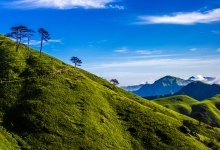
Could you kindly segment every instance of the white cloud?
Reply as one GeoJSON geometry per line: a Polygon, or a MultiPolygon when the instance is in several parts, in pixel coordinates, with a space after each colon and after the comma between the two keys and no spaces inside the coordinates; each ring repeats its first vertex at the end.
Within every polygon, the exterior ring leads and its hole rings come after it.
{"type": "Polygon", "coordinates": [[[197,81],[204,81],[206,79],[201,75],[197,75],[194,80],[197,81]]]}
{"type": "Polygon", "coordinates": [[[196,51],[198,49],[196,48],[191,48],[190,51],[196,51]]]}
{"type": "Polygon", "coordinates": [[[130,67],[128,68],[135,67],[148,67],[146,66],[155,67],[170,67],[175,68],[175,67],[179,68],[183,66],[186,67],[193,67],[197,68],[203,66],[212,64],[216,64],[220,63],[220,59],[207,60],[201,59],[153,59],[149,60],[143,60],[129,61],[123,62],[107,63],[99,64],[93,67],[94,68],[121,68],[130,67]]]}
{"type": "Polygon", "coordinates": [[[135,24],[178,24],[187,25],[191,25],[199,23],[208,23],[220,21],[220,8],[216,8],[218,9],[215,9],[203,12],[197,12],[199,11],[191,12],[183,12],[175,13],[172,15],[154,16],[139,16],[138,18],[140,21],[135,24]]]}
{"type": "MultiPolygon", "coordinates": [[[[114,2],[116,1],[114,0],[12,0],[14,1],[5,3],[6,7],[13,8],[23,8],[27,9],[44,8],[49,8],[64,9],[79,8],[83,8],[87,9],[92,8],[99,8],[97,9],[103,8],[107,8],[107,4],[114,2]]],[[[124,8],[121,6],[114,5],[116,6],[110,5],[109,7],[115,8],[119,9],[120,8],[124,8]]]]}
{"type": "MultiPolygon", "coordinates": [[[[166,75],[170,75],[182,78],[187,78],[195,74],[202,74],[205,76],[219,76],[219,72],[216,68],[220,62],[220,59],[212,58],[214,59],[206,58],[189,59],[167,58],[157,58],[153,59],[143,59],[135,60],[127,59],[113,60],[109,60],[109,63],[104,62],[100,62],[91,64],[84,64],[85,69],[100,76],[108,79],[115,78],[120,82],[120,85],[129,85],[141,83],[143,81],[148,81],[151,79],[158,79],[166,75]]],[[[214,82],[217,83],[218,81],[214,82]]]]}
{"type": "Polygon", "coordinates": [[[49,43],[59,43],[63,44],[61,40],[59,39],[55,40],[48,40],[49,43]]]}
{"type": "Polygon", "coordinates": [[[128,51],[129,50],[125,47],[122,47],[122,48],[114,51],[114,52],[119,53],[127,53],[128,51]]]}
{"type": "Polygon", "coordinates": [[[154,54],[158,54],[162,53],[162,51],[158,51],[160,50],[156,51],[142,50],[136,50],[135,53],[143,55],[149,55],[154,54]]]}
{"type": "MultiPolygon", "coordinates": [[[[37,46],[40,45],[41,41],[39,40],[30,40],[30,41],[29,45],[33,46],[37,46]]],[[[59,43],[63,44],[61,40],[48,40],[48,42],[43,42],[46,43],[59,43]]],[[[23,43],[26,44],[27,44],[27,42],[23,43]]]]}
{"type": "Polygon", "coordinates": [[[218,49],[217,50],[216,52],[220,52],[220,48],[218,49]]]}
{"type": "Polygon", "coordinates": [[[220,86],[220,78],[216,78],[211,84],[219,84],[220,86]]]}
{"type": "MultiPolygon", "coordinates": [[[[40,44],[40,41],[38,40],[30,40],[30,41],[29,45],[34,46],[36,46],[40,44]]],[[[26,42],[25,44],[27,44],[26,42]]]]}
{"type": "Polygon", "coordinates": [[[114,5],[109,5],[110,8],[122,10],[125,9],[124,6],[114,5]]]}
{"type": "Polygon", "coordinates": [[[220,78],[214,77],[210,77],[206,78],[208,77],[203,77],[202,75],[198,75],[195,77],[191,78],[191,80],[196,81],[201,81],[208,84],[220,84],[220,78]]]}

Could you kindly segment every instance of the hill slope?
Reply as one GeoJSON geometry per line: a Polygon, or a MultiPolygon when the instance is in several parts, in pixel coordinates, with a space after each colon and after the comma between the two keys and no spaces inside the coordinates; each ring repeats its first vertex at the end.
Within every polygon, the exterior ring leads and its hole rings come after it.
{"type": "Polygon", "coordinates": [[[208,129],[203,126],[196,127],[200,137],[200,140],[196,137],[189,134],[185,134],[179,130],[184,120],[191,120],[194,125],[196,121],[159,105],[148,101],[114,86],[107,81],[83,70],[68,65],[44,53],[40,59],[38,51],[31,50],[31,57],[27,60],[27,52],[25,46],[21,46],[16,54],[14,47],[14,42],[1,36],[0,37],[0,110],[0,116],[3,121],[2,127],[5,132],[0,134],[1,141],[5,141],[3,145],[0,143],[0,149],[3,149],[9,145],[16,149],[52,149],[56,150],[65,149],[84,150],[97,149],[124,149],[128,150],[135,149],[155,149],[159,150],[166,149],[199,149],[203,150],[210,149],[203,142],[212,138],[217,139],[220,133],[219,128],[208,129]]]}
{"type": "Polygon", "coordinates": [[[179,91],[175,93],[175,95],[179,95],[184,94],[189,96],[193,98],[198,100],[202,100],[215,96],[216,94],[220,94],[220,85],[214,84],[212,85],[197,81],[195,82],[193,82],[189,84],[184,87],[179,91]]]}
{"type": "Polygon", "coordinates": [[[217,95],[209,99],[202,101],[198,101],[194,99],[184,95],[176,95],[178,96],[174,96],[153,100],[153,102],[157,103],[182,114],[192,117],[194,117],[193,114],[197,112],[204,114],[206,118],[206,122],[215,126],[219,126],[220,128],[220,95],[217,95]]]}

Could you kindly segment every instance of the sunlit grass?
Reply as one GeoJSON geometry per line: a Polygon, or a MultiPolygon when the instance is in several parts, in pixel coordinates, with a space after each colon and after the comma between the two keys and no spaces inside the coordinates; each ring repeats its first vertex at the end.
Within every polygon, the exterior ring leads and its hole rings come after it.
{"type": "MultiPolygon", "coordinates": [[[[137,150],[146,149],[156,150],[183,149],[197,149],[204,150],[208,149],[204,144],[193,136],[182,133],[179,129],[182,124],[183,120],[191,120],[195,126],[197,121],[150,101],[144,99],[115,86],[104,79],[78,68],[77,69],[43,53],[41,59],[37,51],[31,50],[31,58],[27,60],[27,54],[25,46],[21,46],[18,53],[15,52],[13,42],[0,36],[1,41],[0,46],[0,80],[0,91],[1,95],[0,100],[0,112],[3,122],[0,134],[0,140],[5,142],[0,145],[0,149],[10,146],[14,149],[35,149],[33,150],[52,149],[57,150],[64,149],[68,150],[72,149],[89,150],[96,149],[129,150],[133,149],[137,150]]],[[[204,126],[198,126],[198,132],[204,139],[217,138],[220,133],[218,128],[208,129],[204,126]]],[[[188,99],[193,103],[195,101],[188,99]]],[[[189,111],[188,107],[184,108],[189,111]]]]}

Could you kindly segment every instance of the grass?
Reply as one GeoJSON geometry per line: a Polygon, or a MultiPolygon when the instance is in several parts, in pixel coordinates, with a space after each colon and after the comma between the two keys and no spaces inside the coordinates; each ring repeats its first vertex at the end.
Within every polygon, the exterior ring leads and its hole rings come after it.
{"type": "Polygon", "coordinates": [[[0,142],[1,140],[0,145],[0,149],[2,150],[6,150],[19,149],[19,147],[17,141],[16,142],[15,138],[11,137],[13,136],[7,132],[4,128],[0,126],[0,142]]]}
{"type": "Polygon", "coordinates": [[[195,112],[199,112],[204,114],[206,118],[206,122],[215,126],[220,126],[220,95],[217,95],[212,98],[206,100],[200,101],[198,101],[194,99],[184,95],[185,96],[181,95],[177,96],[172,96],[170,97],[153,100],[153,102],[164,106],[175,111],[183,114],[192,117],[195,112]]]}
{"type": "MultiPolygon", "coordinates": [[[[183,125],[183,120],[191,120],[195,126],[197,121],[155,103],[146,100],[113,85],[107,81],[82,69],[72,67],[53,57],[43,54],[41,58],[36,50],[31,50],[32,57],[27,60],[27,52],[25,46],[21,46],[16,54],[12,41],[4,37],[0,36],[0,65],[1,69],[0,76],[0,112],[3,122],[1,129],[0,139],[5,142],[0,145],[0,149],[6,149],[5,147],[12,146],[12,149],[32,149],[36,150],[49,149],[59,150],[80,149],[78,150],[103,149],[134,150],[150,149],[154,150],[173,149],[181,150],[196,149],[204,150],[209,149],[204,143],[204,141],[198,140],[193,136],[182,133],[178,128],[183,125]]],[[[220,134],[219,128],[215,128],[209,129],[204,126],[198,126],[198,133],[206,140],[217,140],[220,134]]]]}

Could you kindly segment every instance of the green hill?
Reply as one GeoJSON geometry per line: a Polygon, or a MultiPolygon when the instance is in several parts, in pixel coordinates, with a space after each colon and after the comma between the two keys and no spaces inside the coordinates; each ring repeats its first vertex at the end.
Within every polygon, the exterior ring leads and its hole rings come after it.
{"type": "Polygon", "coordinates": [[[75,68],[43,53],[40,59],[38,51],[31,50],[31,57],[27,60],[27,51],[25,46],[21,46],[18,52],[15,52],[14,42],[0,35],[0,120],[2,120],[0,131],[0,149],[29,149],[40,150],[44,149],[65,150],[101,150],[105,149],[120,150],[140,150],[144,149],[159,150],[179,149],[183,150],[196,149],[204,150],[216,147],[219,139],[220,132],[220,128],[206,128],[206,126],[197,126],[197,121],[168,109],[123,90],[111,84],[105,80],[81,69],[75,68]],[[190,127],[193,126],[200,137],[187,133],[183,133],[182,129],[184,120],[192,123],[188,127],[192,132],[194,129],[190,127]],[[215,143],[213,147],[212,143],[215,143]]]}
{"type": "Polygon", "coordinates": [[[183,114],[189,116],[193,117],[193,114],[197,112],[203,113],[205,115],[206,119],[206,121],[210,124],[217,125],[215,126],[220,126],[220,95],[216,95],[215,97],[205,100],[201,101],[198,101],[194,99],[184,95],[176,95],[178,96],[174,96],[158,99],[152,101],[175,111],[183,114]]]}
{"type": "Polygon", "coordinates": [[[185,115],[190,115],[192,111],[191,104],[195,103],[199,102],[198,101],[194,99],[187,96],[177,95],[179,96],[172,96],[164,98],[160,98],[160,99],[153,100],[153,102],[155,102],[168,108],[185,115]]]}

